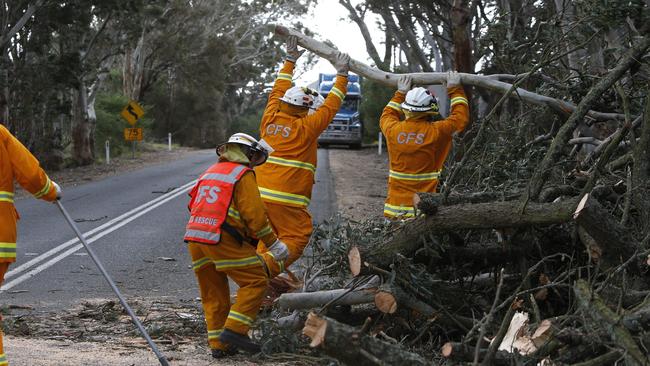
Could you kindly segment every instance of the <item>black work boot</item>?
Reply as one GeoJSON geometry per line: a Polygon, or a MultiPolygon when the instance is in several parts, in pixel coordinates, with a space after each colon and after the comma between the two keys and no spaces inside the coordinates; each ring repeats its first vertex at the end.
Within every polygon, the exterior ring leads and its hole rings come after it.
{"type": "Polygon", "coordinates": [[[261,347],[257,344],[252,341],[247,335],[240,334],[235,332],[228,329],[225,329],[219,337],[219,341],[225,344],[236,347],[246,352],[253,353],[253,354],[261,352],[261,347]]]}
{"type": "Polygon", "coordinates": [[[224,358],[227,357],[232,356],[238,353],[238,351],[237,347],[231,346],[224,350],[220,349],[212,349],[211,352],[213,358],[218,359],[224,358]]]}

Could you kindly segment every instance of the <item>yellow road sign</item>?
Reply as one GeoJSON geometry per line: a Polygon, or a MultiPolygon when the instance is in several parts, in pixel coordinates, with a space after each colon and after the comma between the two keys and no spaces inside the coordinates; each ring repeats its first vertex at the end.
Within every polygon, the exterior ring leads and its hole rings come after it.
{"type": "Polygon", "coordinates": [[[141,128],[125,128],[124,131],[124,139],[127,141],[142,141],[143,137],[143,129],[141,128]]]}
{"type": "Polygon", "coordinates": [[[134,126],[138,119],[140,119],[144,114],[144,110],[137,102],[132,100],[124,108],[121,112],[121,116],[130,124],[134,126]]]}

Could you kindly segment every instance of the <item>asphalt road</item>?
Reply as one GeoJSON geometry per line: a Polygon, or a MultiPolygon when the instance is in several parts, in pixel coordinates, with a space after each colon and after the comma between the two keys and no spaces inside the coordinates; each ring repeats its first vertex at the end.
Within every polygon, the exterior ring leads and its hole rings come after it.
{"type": "MultiPolygon", "coordinates": [[[[194,276],[189,266],[190,260],[182,238],[188,217],[187,194],[194,179],[215,161],[214,151],[200,151],[184,159],[154,166],[74,187],[63,187],[64,195],[62,202],[88,240],[107,270],[126,297],[166,297],[183,301],[194,299],[199,295],[194,276]]],[[[29,305],[41,310],[64,308],[81,302],[85,299],[113,297],[111,290],[81,245],[55,205],[25,197],[15,203],[21,218],[19,222],[18,259],[10,268],[0,293],[1,304],[29,305]]],[[[329,168],[327,150],[319,150],[319,162],[311,209],[315,222],[319,222],[333,213],[335,200],[329,168]]]]}

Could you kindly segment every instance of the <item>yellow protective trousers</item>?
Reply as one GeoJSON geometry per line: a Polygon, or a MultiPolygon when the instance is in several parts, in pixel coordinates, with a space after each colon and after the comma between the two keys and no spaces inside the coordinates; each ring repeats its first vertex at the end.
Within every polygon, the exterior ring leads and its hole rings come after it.
{"type": "Polygon", "coordinates": [[[268,216],[272,227],[279,239],[286,244],[289,250],[289,255],[287,260],[283,263],[277,263],[267,252],[267,245],[269,246],[274,243],[264,243],[260,242],[258,246],[258,253],[263,256],[272,278],[283,272],[285,268],[289,266],[302,256],[304,250],[309,242],[313,229],[312,217],[306,207],[298,207],[285,205],[264,201],[268,216]]]}
{"type": "Polygon", "coordinates": [[[254,247],[246,243],[240,244],[228,235],[222,235],[222,241],[215,245],[204,244],[189,242],[188,247],[192,262],[192,266],[198,281],[203,308],[207,325],[208,341],[211,348],[224,350],[228,347],[218,340],[220,333],[226,328],[240,334],[246,335],[259,310],[267,287],[268,278],[263,266],[262,260],[257,254],[254,247]],[[239,287],[235,304],[231,305],[228,278],[232,279],[239,287]]]}
{"type": "MultiPolygon", "coordinates": [[[[2,317],[0,313],[0,366],[7,366],[8,362],[3,348],[3,340],[2,321],[2,317]]],[[[4,278],[4,276],[9,267],[10,263],[6,262],[0,262],[0,286],[2,285],[4,278]]]]}

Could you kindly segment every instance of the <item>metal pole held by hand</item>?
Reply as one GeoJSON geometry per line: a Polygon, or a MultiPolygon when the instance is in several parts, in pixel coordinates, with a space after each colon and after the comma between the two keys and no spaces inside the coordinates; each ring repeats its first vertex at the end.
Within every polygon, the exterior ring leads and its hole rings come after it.
{"type": "Polygon", "coordinates": [[[167,359],[161,353],[137,317],[124,298],[114,282],[106,271],[96,255],[89,245],[77,226],[72,219],[67,211],[58,199],[55,202],[58,207],[69,224],[100,271],[111,287],[113,291],[117,296],[120,302],[132,319],[138,329],[149,345],[152,350],[158,358],[158,360],[162,366],[169,366],[167,359]]]}

